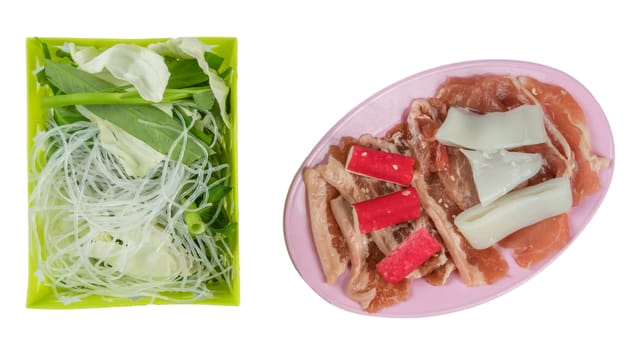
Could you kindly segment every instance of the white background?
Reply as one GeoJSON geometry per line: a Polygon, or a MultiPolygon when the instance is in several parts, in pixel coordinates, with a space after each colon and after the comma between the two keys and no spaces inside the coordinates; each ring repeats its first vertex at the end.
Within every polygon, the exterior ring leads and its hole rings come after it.
{"type": "Polygon", "coordinates": [[[490,348],[634,348],[634,281],[635,255],[633,158],[636,114],[635,25],[627,5],[613,5],[611,1],[595,1],[590,5],[551,1],[451,1],[317,2],[163,1],[19,1],[3,6],[0,24],[3,38],[0,69],[2,178],[2,222],[0,254],[0,349],[24,348],[49,349],[188,349],[264,347],[333,349],[340,348],[490,348]],[[607,115],[614,133],[617,159],[612,187],[599,211],[581,235],[557,261],[532,280],[500,298],[471,309],[436,317],[407,319],[391,319],[363,316],[343,311],[323,301],[302,280],[288,258],[283,235],[283,209],[288,187],[297,169],[317,141],[338,120],[367,97],[395,81],[442,64],[485,58],[517,59],[537,62],[565,71],[579,80],[594,94],[607,115]],[[88,37],[122,37],[231,36],[239,38],[239,84],[238,89],[242,299],[240,307],[190,306],[155,306],[63,311],[26,309],[27,245],[25,38],[29,36],[88,37]]]}

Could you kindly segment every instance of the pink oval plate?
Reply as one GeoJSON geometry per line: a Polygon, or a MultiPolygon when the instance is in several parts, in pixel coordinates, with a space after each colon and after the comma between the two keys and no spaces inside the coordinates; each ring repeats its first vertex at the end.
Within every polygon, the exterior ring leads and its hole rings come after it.
{"type": "MultiPolygon", "coordinates": [[[[585,111],[595,153],[612,159],[610,167],[601,172],[602,190],[583,200],[580,205],[571,210],[570,221],[572,241],[577,238],[599,207],[609,187],[613,173],[614,145],[610,126],[599,104],[586,88],[567,74],[549,67],[527,62],[503,60],[485,60],[458,63],[440,67],[413,75],[382,90],[361,103],[335,124],[313,149],[299,169],[291,183],[286,201],[284,216],[284,230],[288,252],[298,272],[310,287],[324,299],[335,306],[355,313],[366,314],[357,303],[345,296],[344,286],[348,278],[347,271],[335,285],[328,285],[325,281],[315,250],[310,228],[302,169],[317,164],[324,159],[330,145],[337,144],[343,136],[359,136],[363,133],[381,134],[401,120],[404,112],[414,98],[433,96],[439,85],[452,76],[467,76],[490,73],[502,75],[523,75],[533,77],[543,82],[559,85],[571,93],[585,111]]],[[[561,253],[529,269],[524,269],[517,266],[509,255],[509,250],[501,250],[510,267],[509,276],[489,286],[465,287],[455,273],[445,286],[435,287],[420,279],[413,282],[408,300],[399,304],[382,310],[372,315],[391,317],[422,317],[457,311],[486,302],[507,292],[531,278],[555,260],[561,253]]]]}

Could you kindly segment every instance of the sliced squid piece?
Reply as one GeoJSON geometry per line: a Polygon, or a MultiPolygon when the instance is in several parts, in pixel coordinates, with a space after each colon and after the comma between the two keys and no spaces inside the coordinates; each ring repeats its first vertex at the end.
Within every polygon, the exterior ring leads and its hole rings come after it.
{"type": "Polygon", "coordinates": [[[445,145],[462,147],[476,150],[491,151],[502,149],[508,149],[522,146],[545,143],[548,139],[543,121],[544,117],[543,109],[537,105],[523,105],[505,112],[492,112],[481,115],[464,108],[451,107],[444,121],[436,134],[436,139],[445,145]]]}
{"type": "Polygon", "coordinates": [[[490,247],[508,235],[524,227],[531,225],[547,218],[568,212],[572,205],[572,195],[570,181],[564,178],[555,178],[533,186],[526,187],[520,190],[511,192],[487,206],[477,205],[459,214],[455,219],[454,223],[473,248],[478,249],[484,249],[490,247]]]}
{"type": "Polygon", "coordinates": [[[541,168],[544,163],[540,154],[519,152],[510,152],[503,150],[496,152],[486,152],[466,150],[460,150],[470,162],[473,178],[480,201],[480,205],[484,206],[489,204],[512,190],[520,184],[534,176],[541,168]]]}

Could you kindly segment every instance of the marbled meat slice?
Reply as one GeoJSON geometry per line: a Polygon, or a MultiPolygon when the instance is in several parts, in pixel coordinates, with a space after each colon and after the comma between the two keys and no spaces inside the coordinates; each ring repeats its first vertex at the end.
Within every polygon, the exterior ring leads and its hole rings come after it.
{"type": "MultiPolygon", "coordinates": [[[[326,165],[320,168],[321,176],[339,192],[350,204],[365,200],[396,191],[402,188],[398,185],[350,173],[345,168],[343,163],[349,147],[353,144],[360,144],[367,147],[371,147],[389,152],[395,152],[405,155],[410,155],[408,145],[404,141],[404,130],[400,126],[389,131],[386,138],[378,138],[368,135],[363,135],[358,140],[348,137],[343,139],[339,146],[332,145],[326,165]]],[[[419,218],[397,225],[377,230],[369,234],[371,240],[383,255],[387,255],[401,243],[414,230],[423,226],[428,228],[437,240],[442,241],[430,220],[425,214],[419,218]]],[[[442,251],[428,260],[408,277],[415,278],[424,276],[441,266],[449,262],[445,247],[442,251]]]]}
{"type": "Polygon", "coordinates": [[[450,257],[448,252],[446,250],[447,259],[448,257],[448,262],[432,271],[432,272],[425,276],[426,281],[430,284],[436,286],[441,286],[445,284],[452,273],[456,270],[456,266],[452,261],[450,257]]]}
{"type": "Polygon", "coordinates": [[[508,265],[499,252],[493,247],[480,250],[474,249],[466,240],[453,223],[454,218],[461,210],[446,194],[443,186],[434,174],[425,179],[423,175],[415,173],[414,186],[418,192],[425,211],[434,223],[436,228],[443,240],[445,246],[464,283],[469,286],[477,286],[485,284],[491,284],[504,277],[508,270],[508,265]]]}
{"type": "MultiPolygon", "coordinates": [[[[527,77],[507,77],[486,75],[463,78],[452,78],[439,88],[437,98],[445,101],[452,105],[469,108],[481,113],[493,111],[504,111],[522,104],[540,104],[545,112],[544,122],[549,138],[548,143],[519,147],[516,151],[541,154],[544,159],[544,165],[537,175],[521,186],[537,184],[555,177],[568,177],[572,183],[573,201],[576,206],[582,197],[596,192],[600,187],[600,183],[598,173],[600,169],[609,165],[609,160],[594,154],[591,149],[589,132],[582,109],[569,93],[559,87],[542,83],[527,77]]],[[[514,248],[513,255],[519,265],[527,267],[552,255],[569,242],[569,228],[565,219],[548,220],[530,226],[516,233],[508,240],[504,241],[502,246],[514,248]]]]}
{"type": "Polygon", "coordinates": [[[350,203],[341,196],[331,200],[331,208],[335,218],[348,244],[351,264],[351,272],[345,288],[347,296],[360,304],[363,309],[370,313],[376,312],[383,308],[396,304],[407,299],[410,285],[410,279],[405,279],[395,285],[388,282],[376,271],[376,265],[384,256],[373,242],[365,235],[359,234],[354,229],[350,203]]]}
{"type": "Polygon", "coordinates": [[[476,188],[473,178],[471,166],[469,161],[463,153],[457,147],[446,147],[446,151],[448,159],[446,167],[437,172],[438,177],[445,189],[448,195],[459,208],[465,210],[480,203],[479,197],[476,188]]]}
{"type": "Polygon", "coordinates": [[[321,265],[325,277],[328,284],[334,284],[345,270],[348,264],[349,258],[348,248],[329,206],[329,202],[338,195],[338,192],[319,175],[319,171],[312,168],[306,168],[303,173],[309,210],[312,235],[315,246],[321,265]]]}
{"type": "MultiPolygon", "coordinates": [[[[322,176],[340,191],[350,203],[358,202],[370,199],[397,191],[404,188],[399,185],[347,172],[344,166],[349,149],[352,144],[358,144],[363,146],[390,152],[398,153],[399,142],[391,142],[383,141],[382,144],[386,147],[379,147],[375,137],[368,135],[364,135],[358,140],[349,137],[343,138],[339,147],[335,145],[331,146],[330,151],[330,155],[327,165],[328,169],[322,176]],[[337,180],[342,178],[344,182],[337,180]],[[346,183],[346,186],[341,186],[346,183]]],[[[394,233],[395,227],[389,227],[377,230],[370,233],[372,239],[384,255],[388,255],[401,241],[396,240],[394,233]]]]}
{"type": "MultiPolygon", "coordinates": [[[[320,169],[321,176],[339,192],[350,204],[370,199],[378,196],[396,191],[401,187],[397,185],[378,180],[368,178],[351,173],[346,170],[344,164],[331,155],[328,159],[326,166],[320,169]]],[[[391,227],[375,230],[369,234],[378,247],[385,255],[389,253],[392,247],[397,246],[398,242],[393,238],[391,227]]]]}
{"type": "MultiPolygon", "coordinates": [[[[438,88],[436,97],[451,106],[467,108],[479,113],[500,112],[512,109],[524,104],[540,104],[521,84],[517,78],[497,75],[476,75],[469,77],[456,77],[450,78],[438,88]]],[[[569,145],[564,137],[549,117],[545,115],[544,122],[549,139],[543,144],[521,147],[515,151],[541,154],[545,160],[544,166],[537,178],[530,182],[537,183],[539,178],[544,180],[556,176],[571,177],[576,167],[575,161],[569,145]]]]}
{"type": "MultiPolygon", "coordinates": [[[[372,198],[379,195],[393,191],[391,188],[397,185],[385,183],[381,181],[366,178],[347,172],[342,163],[330,155],[325,166],[318,166],[318,170],[327,183],[331,185],[346,199],[349,204],[372,198]],[[389,186],[390,188],[386,188],[382,186],[389,186]]],[[[427,217],[423,215],[422,217],[397,225],[377,230],[369,234],[371,240],[383,255],[387,255],[415,229],[425,226],[434,232],[427,217]]],[[[412,277],[420,277],[425,275],[448,261],[443,251],[425,262],[424,264],[413,273],[412,277]]],[[[440,238],[437,234],[436,238],[440,238]]]]}
{"type": "Polygon", "coordinates": [[[497,112],[503,112],[520,106],[524,104],[533,104],[529,98],[527,98],[511,78],[498,75],[477,75],[468,77],[451,77],[439,87],[435,97],[451,106],[467,108],[478,113],[497,112]]]}
{"type": "Polygon", "coordinates": [[[518,265],[525,268],[529,268],[551,256],[565,247],[570,240],[570,235],[568,218],[568,214],[562,214],[541,221],[537,223],[519,230],[500,241],[499,245],[505,248],[513,248],[513,257],[518,265]]]}
{"type": "Polygon", "coordinates": [[[460,275],[461,279],[466,285],[475,286],[492,283],[505,276],[508,270],[508,266],[506,262],[494,247],[482,250],[477,250],[471,247],[453,223],[454,217],[462,210],[448,194],[449,191],[459,191],[456,189],[444,187],[437,172],[429,172],[435,160],[431,155],[435,147],[435,141],[429,137],[435,134],[426,128],[436,127],[435,119],[430,114],[438,113],[437,108],[424,100],[416,100],[411,107],[407,120],[408,130],[407,139],[416,161],[416,172],[414,176],[413,185],[417,190],[425,212],[433,222],[460,275]]]}
{"type": "Polygon", "coordinates": [[[610,163],[609,159],[596,155],[592,149],[590,135],[583,110],[573,97],[566,91],[558,86],[546,84],[529,77],[520,77],[519,80],[522,86],[542,105],[547,116],[566,139],[572,150],[577,167],[572,179],[573,195],[574,206],[584,197],[597,192],[600,188],[600,181],[599,174],[600,169],[608,167],[610,163]]]}
{"type": "MultiPolygon", "coordinates": [[[[359,139],[359,143],[363,146],[380,150],[412,157],[412,153],[406,137],[407,131],[407,123],[400,123],[388,131],[385,136],[380,138],[367,134],[362,135],[359,139]]],[[[393,250],[414,231],[422,227],[426,227],[441,244],[442,240],[434,226],[427,215],[422,215],[420,218],[398,225],[389,229],[389,232],[383,232],[379,233],[383,240],[387,241],[387,245],[388,251],[383,250],[383,254],[387,255],[393,250]]],[[[410,273],[409,278],[417,278],[425,276],[449,262],[445,247],[442,245],[442,250],[438,253],[429,259],[411,274],[410,273]]],[[[377,245],[377,236],[372,236],[377,245]]],[[[443,279],[442,284],[447,280],[443,279]]],[[[374,193],[374,195],[379,195],[379,193],[374,193]]]]}

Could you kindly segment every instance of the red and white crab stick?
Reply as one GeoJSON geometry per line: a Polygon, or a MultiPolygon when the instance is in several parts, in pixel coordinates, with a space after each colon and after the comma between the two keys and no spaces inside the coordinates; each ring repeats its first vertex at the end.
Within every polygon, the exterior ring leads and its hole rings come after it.
{"type": "Polygon", "coordinates": [[[420,202],[416,189],[409,188],[353,204],[353,216],[355,228],[362,234],[368,233],[379,229],[403,222],[417,218],[421,215],[420,202]]]}
{"type": "Polygon", "coordinates": [[[345,167],[350,172],[398,184],[404,186],[410,186],[413,175],[415,159],[414,158],[393,153],[381,151],[357,145],[353,145],[350,149],[345,167]]]}
{"type": "Polygon", "coordinates": [[[393,284],[396,284],[406,277],[419,266],[441,250],[441,246],[425,227],[415,231],[401,243],[388,255],[379,262],[376,266],[378,273],[387,281],[393,284]]]}

